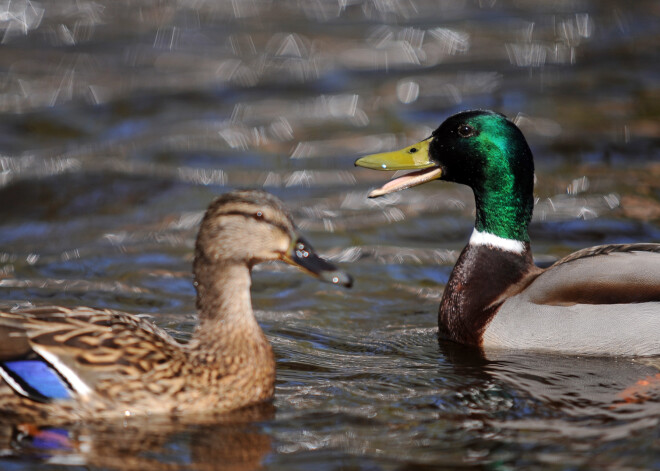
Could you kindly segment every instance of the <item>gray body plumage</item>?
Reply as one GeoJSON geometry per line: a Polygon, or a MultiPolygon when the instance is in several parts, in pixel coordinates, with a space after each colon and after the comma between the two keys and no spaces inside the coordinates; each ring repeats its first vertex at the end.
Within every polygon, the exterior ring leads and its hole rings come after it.
{"type": "Polygon", "coordinates": [[[592,355],[618,355],[637,356],[660,355],[660,253],[645,251],[630,251],[580,257],[570,256],[541,273],[523,290],[505,301],[487,326],[483,336],[483,347],[523,348],[532,350],[592,355]],[[619,302],[611,302],[619,295],[619,302]]]}

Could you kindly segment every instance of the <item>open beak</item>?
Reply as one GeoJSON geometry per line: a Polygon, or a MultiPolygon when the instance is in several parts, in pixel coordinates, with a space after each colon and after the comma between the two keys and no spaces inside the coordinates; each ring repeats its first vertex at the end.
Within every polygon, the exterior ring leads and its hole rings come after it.
{"type": "Polygon", "coordinates": [[[440,178],[442,174],[441,168],[429,157],[429,147],[432,137],[415,144],[397,151],[368,155],[357,160],[354,165],[377,170],[405,170],[410,169],[417,170],[403,176],[393,179],[380,188],[371,191],[368,196],[372,198],[409,188],[440,178]]]}
{"type": "Polygon", "coordinates": [[[291,245],[288,252],[282,255],[282,260],[326,282],[350,288],[353,283],[352,277],[348,274],[340,270],[335,266],[317,255],[309,243],[299,236],[291,245]]]}

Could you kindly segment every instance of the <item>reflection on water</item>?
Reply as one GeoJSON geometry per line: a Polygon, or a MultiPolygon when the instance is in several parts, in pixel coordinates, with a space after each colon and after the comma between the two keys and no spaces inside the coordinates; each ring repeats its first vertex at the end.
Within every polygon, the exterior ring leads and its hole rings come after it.
{"type": "Polygon", "coordinates": [[[122,423],[82,424],[68,429],[50,427],[38,428],[25,424],[3,427],[1,438],[5,449],[11,448],[11,453],[6,455],[25,460],[40,460],[52,465],[80,465],[106,469],[142,470],[147,469],[161,470],[189,467],[202,470],[215,470],[221,464],[221,468],[234,471],[260,469],[262,460],[271,450],[271,439],[250,422],[272,418],[273,414],[272,406],[232,414],[221,418],[197,417],[194,422],[187,423],[129,418],[122,423]]]}
{"type": "Polygon", "coordinates": [[[446,116],[466,108],[493,108],[517,120],[535,153],[537,173],[535,218],[530,231],[538,264],[546,264],[577,248],[603,243],[660,241],[658,2],[558,1],[553,2],[396,0],[308,1],[73,1],[0,0],[0,296],[3,307],[20,303],[86,305],[143,313],[184,342],[196,324],[190,270],[194,237],[203,210],[216,194],[237,187],[262,187],[282,197],[320,250],[347,268],[357,280],[350,294],[296,275],[277,277],[287,266],[267,265],[254,272],[253,297],[258,317],[275,350],[279,369],[274,413],[229,421],[219,419],[172,423],[155,419],[114,424],[75,424],[63,430],[34,431],[25,424],[7,424],[1,432],[0,467],[21,470],[88,466],[105,469],[335,469],[549,468],[656,469],[660,406],[659,363],[504,352],[482,357],[476,352],[436,342],[436,313],[443,286],[473,224],[473,201],[468,189],[440,182],[372,201],[365,198],[369,188],[383,182],[383,174],[353,168],[356,156],[400,147],[425,138],[446,116]]]}

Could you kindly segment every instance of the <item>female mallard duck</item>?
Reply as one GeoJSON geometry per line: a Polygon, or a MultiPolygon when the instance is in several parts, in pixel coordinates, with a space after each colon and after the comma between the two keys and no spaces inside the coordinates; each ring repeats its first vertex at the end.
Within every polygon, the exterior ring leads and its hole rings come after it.
{"type": "Polygon", "coordinates": [[[272,260],[283,260],[325,281],[350,287],[352,281],[350,277],[316,255],[306,241],[299,236],[291,218],[277,198],[262,191],[235,191],[219,197],[210,205],[202,221],[197,238],[193,268],[200,322],[189,344],[184,345],[177,342],[164,331],[140,317],[115,311],[84,308],[41,307],[0,313],[0,414],[36,421],[73,420],[115,415],[224,412],[269,399],[274,391],[275,363],[272,350],[253,314],[250,295],[251,269],[257,263],[272,260]]]}
{"type": "Polygon", "coordinates": [[[460,255],[444,291],[439,312],[440,336],[454,341],[475,346],[519,348],[580,354],[609,355],[660,355],[660,244],[605,245],[581,250],[566,257],[544,270],[534,266],[527,229],[532,216],[534,167],[532,153],[521,131],[503,115],[487,111],[466,111],[450,117],[425,140],[399,151],[366,156],[356,161],[356,165],[381,170],[420,169],[391,181],[370,193],[371,198],[439,179],[465,184],[473,189],[476,205],[476,223],[469,242],[460,255]]]}

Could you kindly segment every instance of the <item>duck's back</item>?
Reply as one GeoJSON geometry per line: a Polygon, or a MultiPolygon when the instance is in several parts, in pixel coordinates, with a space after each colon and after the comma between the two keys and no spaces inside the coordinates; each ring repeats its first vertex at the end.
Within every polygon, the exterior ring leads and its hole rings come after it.
{"type": "Polygon", "coordinates": [[[488,326],[483,337],[483,348],[496,347],[520,348],[579,354],[604,355],[660,355],[660,244],[645,244],[636,246],[610,246],[587,249],[561,260],[538,276],[526,289],[504,302],[488,326]]]}

